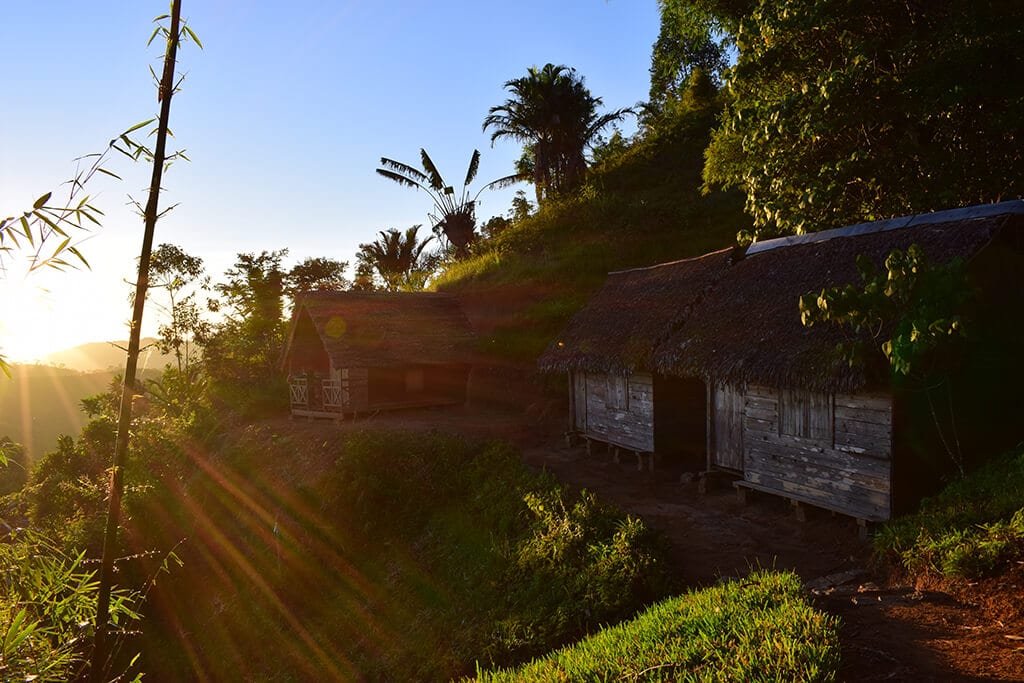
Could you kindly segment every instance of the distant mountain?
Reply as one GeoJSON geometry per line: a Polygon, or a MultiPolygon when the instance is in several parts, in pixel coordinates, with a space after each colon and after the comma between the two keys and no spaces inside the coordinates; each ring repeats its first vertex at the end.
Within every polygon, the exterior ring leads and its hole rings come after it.
{"type": "MultiPolygon", "coordinates": [[[[92,372],[112,370],[123,372],[126,360],[127,340],[116,342],[96,342],[88,343],[52,353],[41,359],[44,364],[63,367],[84,372],[92,372]]],[[[165,364],[174,362],[174,356],[161,354],[156,347],[154,338],[144,338],[142,342],[142,351],[139,360],[139,368],[161,370],[165,364]]]]}

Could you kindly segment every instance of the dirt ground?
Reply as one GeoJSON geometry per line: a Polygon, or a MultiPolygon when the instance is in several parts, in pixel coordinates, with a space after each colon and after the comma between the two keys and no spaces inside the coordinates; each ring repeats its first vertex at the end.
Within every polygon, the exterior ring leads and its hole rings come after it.
{"type": "Polygon", "coordinates": [[[664,532],[679,573],[693,587],[708,585],[726,577],[742,576],[757,566],[792,570],[803,578],[816,605],[841,618],[842,681],[1024,681],[1024,562],[1002,577],[964,586],[909,586],[880,574],[872,565],[869,543],[859,540],[855,520],[809,508],[806,521],[798,521],[787,500],[762,494],[741,503],[727,481],[701,494],[696,476],[668,465],[640,473],[632,456],[615,463],[611,454],[597,449],[589,456],[583,446],[569,447],[562,436],[563,420],[552,410],[515,411],[466,407],[371,415],[337,425],[327,422],[294,422],[315,431],[377,427],[449,431],[472,437],[508,439],[521,447],[525,463],[550,472],[573,488],[586,488],[664,532]]]}

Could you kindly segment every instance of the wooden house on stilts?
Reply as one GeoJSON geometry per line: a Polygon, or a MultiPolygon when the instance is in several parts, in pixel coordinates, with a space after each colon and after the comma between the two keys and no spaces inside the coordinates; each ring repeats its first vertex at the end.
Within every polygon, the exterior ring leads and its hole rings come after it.
{"type": "Polygon", "coordinates": [[[538,361],[541,371],[569,373],[570,420],[569,434],[586,440],[588,447],[595,442],[636,454],[640,468],[646,456],[651,467],[655,456],[702,458],[704,448],[705,385],[699,380],[672,377],[654,371],[655,350],[684,320],[733,259],[733,251],[728,249],[704,256],[651,267],[610,273],[603,288],[575,315],[567,327],[538,361]]]}
{"type": "Polygon", "coordinates": [[[293,313],[284,363],[288,376],[292,415],[341,419],[341,415],[400,408],[458,404],[464,402],[475,337],[455,297],[435,293],[317,292],[300,296],[293,313]]]}
{"type": "MultiPolygon", "coordinates": [[[[727,469],[741,475],[741,489],[765,491],[869,521],[883,521],[913,504],[937,483],[937,472],[945,467],[935,431],[957,429],[948,405],[959,404],[959,439],[965,447],[983,451],[1009,446],[1020,434],[1002,378],[1024,379],[1020,362],[1004,355],[1013,345],[1011,339],[1023,340],[1019,316],[1006,317],[1008,310],[1024,311],[1024,201],[1010,202],[906,217],[753,244],[657,352],[656,369],[668,375],[703,378],[715,396],[709,422],[708,469],[727,469]],[[975,337],[998,336],[998,343],[969,346],[961,368],[943,368],[947,383],[939,397],[892,376],[879,348],[873,363],[851,364],[836,353],[838,343],[850,341],[851,332],[832,324],[802,325],[798,303],[801,296],[837,286],[862,284],[856,260],[863,255],[884,273],[886,257],[895,249],[904,251],[917,244],[929,264],[943,266],[958,258],[966,264],[969,286],[978,294],[968,313],[975,337]]],[[[895,321],[880,322],[890,329],[895,321]]]]}
{"type": "MultiPolygon", "coordinates": [[[[743,252],[719,251],[696,259],[609,275],[606,285],[576,317],[540,360],[541,370],[570,372],[571,430],[592,439],[640,451],[700,450],[706,469],[733,473],[739,491],[760,490],[851,516],[863,523],[882,521],[910,507],[937,486],[941,472],[951,470],[945,439],[956,439],[965,455],[988,455],[1017,443],[1022,436],[1017,394],[1024,379],[1024,364],[1016,357],[1024,342],[1024,201],[1013,201],[906,217],[756,243],[743,252]],[[873,363],[852,365],[837,354],[837,344],[850,341],[850,332],[832,324],[802,325],[799,298],[831,287],[862,284],[856,261],[862,254],[883,272],[887,256],[894,250],[917,244],[930,264],[943,266],[959,258],[964,264],[972,300],[965,314],[972,327],[953,366],[943,367],[942,393],[892,376],[880,349],[873,363]]],[[[890,330],[895,320],[882,320],[879,325],[890,330]]]]}

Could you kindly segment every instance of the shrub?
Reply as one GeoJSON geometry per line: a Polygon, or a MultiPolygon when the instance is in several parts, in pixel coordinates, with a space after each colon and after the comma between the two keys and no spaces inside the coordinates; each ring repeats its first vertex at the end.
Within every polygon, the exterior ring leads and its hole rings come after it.
{"type": "Polygon", "coordinates": [[[997,571],[1010,562],[1024,556],[1024,449],[999,457],[968,476],[951,484],[934,497],[923,501],[917,514],[894,520],[885,526],[875,538],[875,551],[914,574],[934,574],[952,578],[977,578],[997,571]]]}

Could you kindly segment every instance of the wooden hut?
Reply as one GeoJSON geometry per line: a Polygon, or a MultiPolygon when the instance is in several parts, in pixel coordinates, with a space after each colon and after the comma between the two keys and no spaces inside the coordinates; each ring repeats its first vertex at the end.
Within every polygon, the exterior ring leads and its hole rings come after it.
{"type": "MultiPolygon", "coordinates": [[[[882,521],[918,500],[923,480],[934,479],[935,462],[921,457],[918,399],[893,384],[885,366],[881,372],[840,360],[834,349],[847,333],[833,325],[802,326],[798,305],[800,296],[834,286],[860,283],[855,259],[864,253],[881,269],[889,252],[919,244],[931,264],[945,264],[958,257],[966,262],[971,283],[979,291],[978,322],[1020,340],[1020,314],[1024,301],[1021,272],[1024,265],[1024,201],[1011,202],[907,217],[753,244],[698,303],[678,330],[658,349],[655,366],[662,373],[705,380],[714,396],[709,422],[708,469],[727,469],[742,475],[739,486],[785,496],[797,503],[808,503],[868,521],[882,521]]],[[[959,404],[971,406],[976,415],[961,424],[960,441],[969,442],[965,428],[972,423],[978,440],[1008,427],[1020,438],[1019,417],[1012,417],[1012,391],[1000,399],[998,386],[1020,387],[1020,360],[978,359],[957,387],[959,404]]]]}
{"type": "Polygon", "coordinates": [[[301,296],[294,308],[284,363],[287,372],[292,415],[341,418],[342,414],[411,407],[459,404],[465,400],[470,360],[474,350],[474,335],[455,297],[438,293],[318,292],[301,296]]]}
{"type": "Polygon", "coordinates": [[[636,453],[640,467],[645,456],[662,455],[689,453],[703,455],[703,435],[707,396],[703,382],[666,376],[654,371],[654,350],[679,326],[727,267],[734,253],[728,249],[704,256],[651,267],[609,273],[603,288],[596,293],[538,360],[543,372],[567,372],[569,377],[570,424],[569,433],[586,439],[588,444],[598,442],[636,453]]]}

